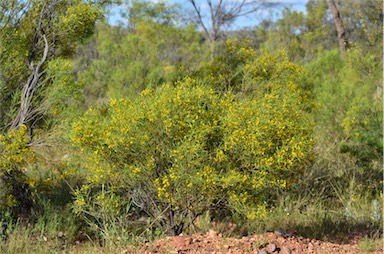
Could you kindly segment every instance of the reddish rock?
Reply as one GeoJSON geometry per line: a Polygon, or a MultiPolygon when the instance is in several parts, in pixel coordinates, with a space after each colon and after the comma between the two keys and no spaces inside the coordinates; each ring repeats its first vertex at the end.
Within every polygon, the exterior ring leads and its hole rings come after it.
{"type": "MultiPolygon", "coordinates": [[[[150,254],[159,253],[201,254],[206,253],[241,254],[250,253],[254,254],[258,253],[279,254],[300,254],[323,253],[357,254],[361,253],[358,244],[338,244],[309,239],[293,236],[289,238],[278,237],[271,233],[267,233],[260,235],[256,235],[239,239],[220,237],[218,233],[213,230],[204,235],[198,234],[187,236],[178,236],[162,239],[152,243],[143,243],[143,248],[135,252],[127,252],[130,253],[146,253],[150,254]]],[[[370,253],[372,254],[379,254],[383,253],[382,249],[370,253]]]]}

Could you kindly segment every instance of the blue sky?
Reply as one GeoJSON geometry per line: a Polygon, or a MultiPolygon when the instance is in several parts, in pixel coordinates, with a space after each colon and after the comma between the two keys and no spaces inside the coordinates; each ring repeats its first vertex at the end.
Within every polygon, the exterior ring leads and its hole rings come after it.
{"type": "Polygon", "coordinates": [[[255,14],[244,17],[239,18],[234,25],[235,28],[245,27],[255,25],[261,21],[262,20],[268,18],[272,18],[276,19],[283,9],[283,8],[287,7],[293,10],[295,10],[305,12],[305,6],[308,0],[282,0],[283,6],[277,8],[269,9],[264,10],[259,13],[255,13],[255,14]]]}
{"type": "MultiPolygon", "coordinates": [[[[278,7],[280,8],[266,9],[261,11],[247,16],[248,17],[241,17],[236,20],[231,28],[237,29],[239,28],[252,26],[257,24],[263,19],[271,17],[276,18],[284,7],[278,7]]],[[[292,10],[296,10],[305,12],[305,5],[308,0],[275,0],[278,2],[283,3],[283,5],[292,9],[292,10]]],[[[120,7],[115,7],[111,9],[111,14],[108,21],[112,24],[117,24],[118,20],[122,20],[120,14],[120,7]]],[[[168,0],[169,4],[170,3],[177,3],[184,7],[191,8],[192,10],[192,5],[186,0],[168,0]]],[[[202,10],[207,7],[205,0],[196,0],[202,10]]],[[[160,1],[158,0],[151,0],[154,1],[160,1]]],[[[168,1],[166,0],[161,0],[164,1],[168,1]]]]}

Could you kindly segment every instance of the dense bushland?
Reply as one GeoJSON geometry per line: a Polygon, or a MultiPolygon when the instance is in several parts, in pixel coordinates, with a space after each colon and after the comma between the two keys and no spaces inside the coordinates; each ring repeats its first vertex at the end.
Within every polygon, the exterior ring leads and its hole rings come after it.
{"type": "Polygon", "coordinates": [[[33,242],[35,252],[44,252],[42,243],[49,242],[51,249],[71,248],[69,243],[77,241],[97,242],[110,251],[120,247],[169,234],[187,233],[206,230],[211,226],[229,222],[238,224],[237,233],[271,230],[278,228],[297,228],[301,235],[331,240],[341,240],[354,230],[365,230],[370,238],[382,235],[383,162],[382,53],[382,7],[378,1],[368,1],[366,5],[350,2],[339,5],[350,40],[350,47],[342,57],[337,47],[337,36],[325,1],[308,1],[306,14],[285,9],[277,21],[265,20],[255,27],[237,31],[221,32],[215,42],[207,42],[204,34],[180,6],[140,1],[125,4],[127,25],[110,26],[103,18],[111,1],[92,3],[85,1],[39,1],[16,1],[7,7],[0,7],[0,60],[0,218],[1,252],[25,252],[28,245],[16,244],[18,234],[33,242]],[[12,11],[19,11],[21,16],[9,16],[12,11]]]}

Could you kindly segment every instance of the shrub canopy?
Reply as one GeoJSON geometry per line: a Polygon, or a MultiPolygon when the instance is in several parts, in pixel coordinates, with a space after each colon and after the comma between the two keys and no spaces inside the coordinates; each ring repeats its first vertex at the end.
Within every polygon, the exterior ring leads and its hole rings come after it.
{"type": "Polygon", "coordinates": [[[264,93],[256,99],[240,99],[231,93],[220,94],[198,81],[188,78],[174,86],[167,84],[155,90],[147,89],[142,92],[140,97],[133,100],[113,99],[105,107],[89,110],[84,117],[74,124],[71,139],[74,145],[79,147],[84,160],[87,181],[76,193],[75,210],[79,213],[92,209],[86,197],[96,200],[104,199],[100,188],[114,191],[119,198],[111,203],[110,194],[108,203],[117,212],[120,207],[119,202],[132,201],[138,208],[157,220],[175,233],[180,233],[185,223],[206,211],[224,207],[230,212],[236,212],[250,219],[264,216],[271,197],[280,189],[286,188],[293,184],[295,178],[311,160],[312,136],[312,120],[302,104],[301,94],[297,86],[289,80],[290,75],[286,75],[287,80],[270,83],[264,93]]]}

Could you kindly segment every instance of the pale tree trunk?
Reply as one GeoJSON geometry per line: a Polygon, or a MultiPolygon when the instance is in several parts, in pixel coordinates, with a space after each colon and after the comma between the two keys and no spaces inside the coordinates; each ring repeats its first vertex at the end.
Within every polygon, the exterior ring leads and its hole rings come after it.
{"type": "Polygon", "coordinates": [[[342,58],[344,55],[344,54],[348,48],[348,41],[346,37],[346,34],[344,26],[338,9],[336,5],[334,0],[326,0],[326,1],[331,12],[333,17],[338,36],[338,39],[340,51],[342,58]]]}
{"type": "MultiPolygon", "coordinates": [[[[46,34],[43,28],[43,20],[49,18],[53,13],[53,8],[62,1],[60,0],[47,1],[46,5],[43,5],[35,25],[35,33],[33,42],[31,46],[30,55],[28,62],[28,66],[30,70],[30,75],[23,85],[20,97],[20,105],[18,109],[16,117],[13,120],[10,125],[10,130],[15,129],[19,129],[21,125],[26,124],[35,118],[37,109],[34,107],[33,102],[36,98],[35,93],[46,83],[47,79],[43,80],[42,79],[46,71],[44,66],[49,56],[49,52],[50,48],[46,34]],[[34,63],[35,57],[35,52],[39,52],[40,43],[44,45],[43,51],[40,60],[36,64],[34,63]]],[[[32,134],[32,128],[30,130],[32,134]]]]}
{"type": "Polygon", "coordinates": [[[10,129],[19,129],[21,125],[25,124],[28,121],[32,118],[34,113],[32,107],[32,102],[33,96],[35,92],[38,88],[44,84],[44,82],[39,82],[40,78],[45,72],[40,69],[45,62],[47,58],[49,49],[48,42],[44,34],[40,37],[42,37],[45,45],[43,55],[39,63],[35,67],[32,60],[29,64],[30,66],[31,73],[28,79],[24,85],[21,93],[20,104],[17,115],[13,121],[11,125],[10,129]]]}

